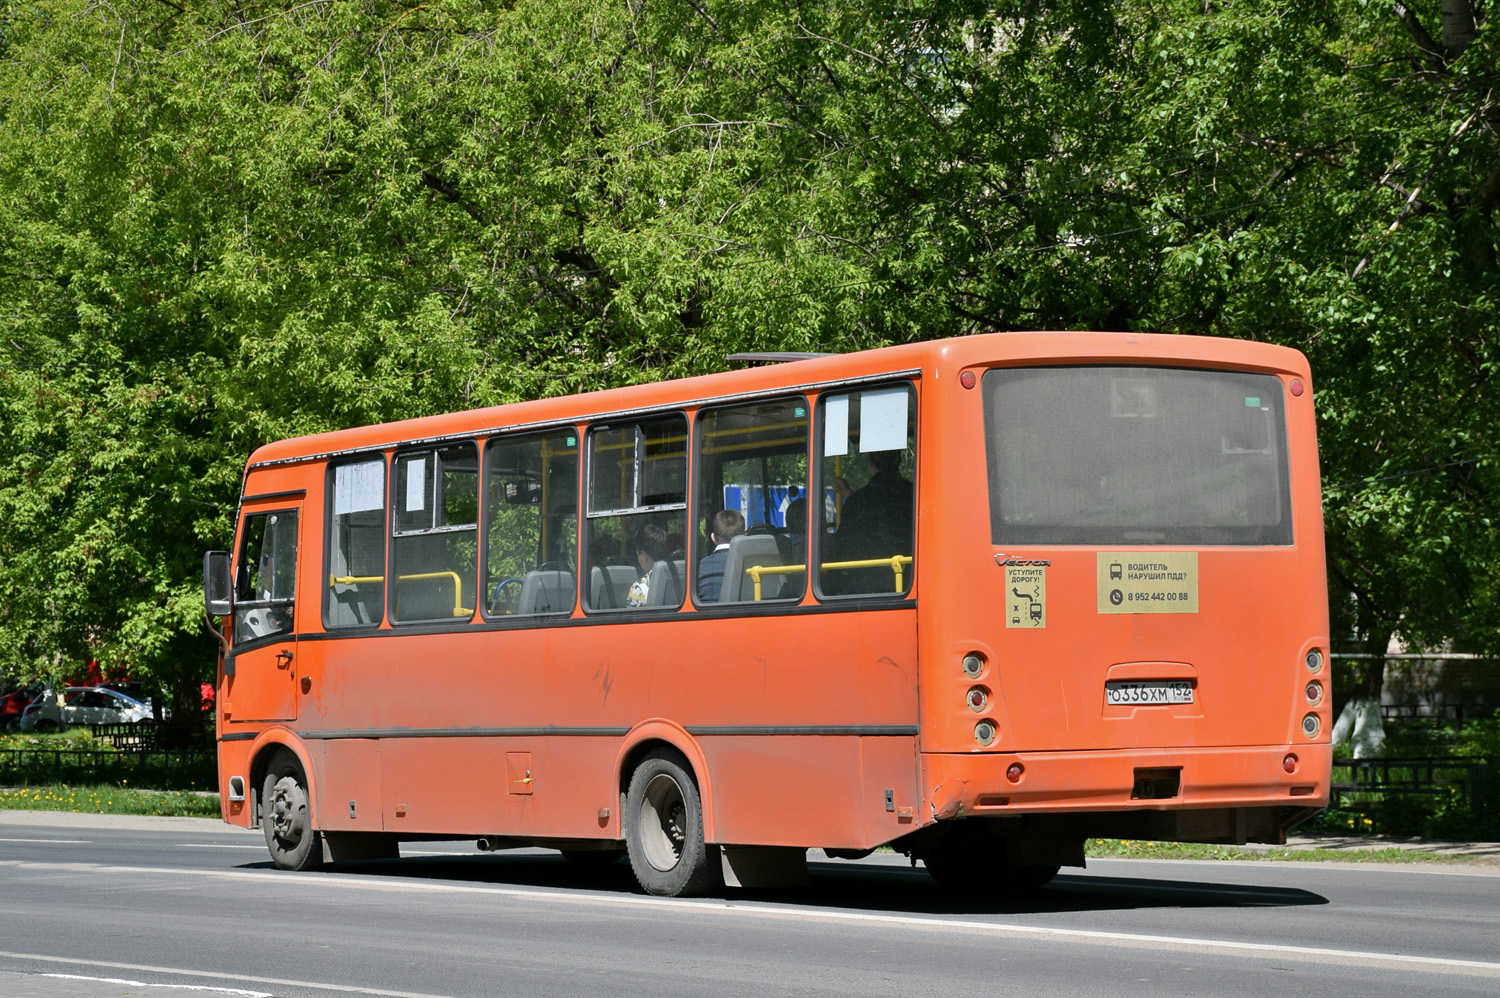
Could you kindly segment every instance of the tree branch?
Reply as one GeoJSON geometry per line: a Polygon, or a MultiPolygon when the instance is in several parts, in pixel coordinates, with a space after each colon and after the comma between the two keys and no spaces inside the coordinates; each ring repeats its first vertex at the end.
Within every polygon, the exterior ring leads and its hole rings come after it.
{"type": "Polygon", "coordinates": [[[1396,2],[1392,5],[1394,11],[1420,50],[1424,53],[1431,68],[1441,71],[1446,69],[1446,57],[1442,48],[1435,42],[1412,10],[1403,3],[1396,2]]]}

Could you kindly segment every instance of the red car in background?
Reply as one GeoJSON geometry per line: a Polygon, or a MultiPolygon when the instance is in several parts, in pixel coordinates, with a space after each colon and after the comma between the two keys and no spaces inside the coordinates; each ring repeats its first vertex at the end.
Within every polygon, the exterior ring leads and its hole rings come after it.
{"type": "Polygon", "coordinates": [[[19,721],[25,709],[43,690],[43,684],[34,683],[0,697],[0,732],[11,732],[19,730],[19,721]]]}

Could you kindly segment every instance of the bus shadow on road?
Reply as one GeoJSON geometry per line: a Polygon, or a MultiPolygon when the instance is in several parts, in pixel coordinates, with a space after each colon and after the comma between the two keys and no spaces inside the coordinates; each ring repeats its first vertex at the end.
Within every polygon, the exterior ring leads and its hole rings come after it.
{"type": "MultiPolygon", "coordinates": [[[[874,912],[937,915],[1054,913],[1097,911],[1200,908],[1219,909],[1321,905],[1329,903],[1325,897],[1306,889],[1190,879],[1173,880],[1094,875],[1084,871],[1064,872],[1044,888],[1020,891],[966,893],[943,889],[922,869],[886,863],[809,862],[809,882],[805,887],[777,890],[722,890],[713,897],[736,902],[745,901],[874,912]]],[[[538,852],[480,855],[455,854],[415,855],[396,860],[353,862],[330,868],[329,873],[400,879],[418,879],[518,889],[579,890],[619,894],[642,894],[626,860],[593,869],[576,866],[554,853],[538,852]]]]}

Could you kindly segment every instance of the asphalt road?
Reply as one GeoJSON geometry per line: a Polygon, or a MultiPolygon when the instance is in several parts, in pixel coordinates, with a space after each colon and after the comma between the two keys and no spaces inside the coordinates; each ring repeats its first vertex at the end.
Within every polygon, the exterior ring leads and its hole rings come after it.
{"type": "Polygon", "coordinates": [[[483,856],[467,842],[407,844],[401,861],[354,865],[337,873],[289,874],[271,869],[259,836],[209,821],[0,814],[0,998],[193,998],[200,995],[335,996],[709,995],[1319,995],[1500,995],[1500,870],[1434,869],[1319,864],[1097,860],[1028,896],[971,900],[956,898],[895,858],[813,863],[811,887],[793,892],[737,893],[706,900],[663,900],[639,894],[626,864],[588,875],[539,850],[483,856]]]}

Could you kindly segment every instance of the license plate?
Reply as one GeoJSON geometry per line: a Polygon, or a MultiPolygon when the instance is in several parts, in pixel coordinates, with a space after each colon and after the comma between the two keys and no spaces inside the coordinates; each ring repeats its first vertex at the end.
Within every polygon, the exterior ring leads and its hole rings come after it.
{"type": "Polygon", "coordinates": [[[1106,681],[1106,702],[1111,705],[1124,705],[1187,704],[1194,702],[1193,684],[1189,681],[1106,681]]]}

